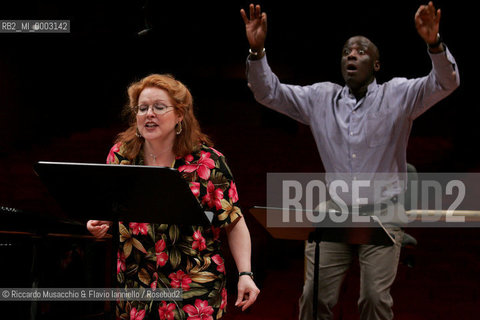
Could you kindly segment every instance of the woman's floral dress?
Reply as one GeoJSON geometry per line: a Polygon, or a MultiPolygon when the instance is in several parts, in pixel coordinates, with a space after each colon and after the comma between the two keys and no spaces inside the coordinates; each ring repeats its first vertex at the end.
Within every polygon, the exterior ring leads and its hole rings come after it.
{"type": "MultiPolygon", "coordinates": [[[[198,151],[183,158],[176,158],[174,166],[188,183],[193,193],[203,208],[214,213],[211,227],[142,223],[122,221],[119,225],[120,231],[120,246],[117,255],[117,278],[120,288],[183,288],[182,301],[121,301],[117,303],[117,319],[182,319],[199,320],[220,319],[226,310],[227,298],[224,260],[220,253],[219,228],[226,226],[243,215],[237,205],[238,197],[236,187],[230,170],[223,155],[215,149],[202,145],[198,151]]],[[[131,164],[144,165],[141,155],[132,162],[122,156],[122,144],[116,144],[111,149],[106,163],[115,164],[131,164]]]]}

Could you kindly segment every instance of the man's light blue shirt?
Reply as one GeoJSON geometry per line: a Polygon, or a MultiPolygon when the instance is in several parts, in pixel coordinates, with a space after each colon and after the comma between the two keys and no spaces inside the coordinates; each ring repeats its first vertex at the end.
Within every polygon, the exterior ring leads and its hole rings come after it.
{"type": "Polygon", "coordinates": [[[429,53],[432,63],[432,71],[426,76],[412,79],[396,78],[379,85],[375,80],[369,85],[366,95],[358,101],[350,92],[348,87],[329,82],[321,82],[306,86],[283,84],[271,70],[268,64],[266,56],[259,60],[247,60],[247,74],[248,84],[258,102],[270,108],[286,115],[302,123],[310,126],[329,181],[338,176],[348,176],[351,180],[362,179],[375,180],[378,173],[388,173],[380,178],[383,182],[381,193],[382,200],[400,194],[404,188],[401,182],[406,180],[406,153],[408,140],[413,121],[432,106],[450,94],[458,87],[460,82],[455,60],[446,47],[444,52],[435,54],[429,53]]]}

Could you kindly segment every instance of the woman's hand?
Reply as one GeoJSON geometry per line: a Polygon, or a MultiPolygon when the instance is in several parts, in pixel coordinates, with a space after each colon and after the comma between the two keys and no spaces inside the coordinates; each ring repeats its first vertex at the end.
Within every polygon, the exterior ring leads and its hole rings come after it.
{"type": "Polygon", "coordinates": [[[238,294],[237,299],[234,305],[242,308],[242,311],[244,311],[253,304],[256,300],[258,295],[259,295],[260,291],[256,285],[251,277],[245,275],[239,277],[238,286],[238,294]]]}
{"type": "Polygon", "coordinates": [[[106,235],[109,228],[112,223],[111,221],[95,220],[89,220],[87,223],[87,228],[89,232],[97,238],[104,238],[106,235]]]}

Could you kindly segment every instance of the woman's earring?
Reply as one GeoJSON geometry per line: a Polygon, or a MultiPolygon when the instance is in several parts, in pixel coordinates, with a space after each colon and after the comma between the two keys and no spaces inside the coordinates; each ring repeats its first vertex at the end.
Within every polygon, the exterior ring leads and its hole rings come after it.
{"type": "Polygon", "coordinates": [[[139,131],[138,126],[136,130],[136,135],[138,138],[142,138],[142,136],[139,131]]]}
{"type": "Polygon", "coordinates": [[[181,121],[177,123],[175,127],[176,127],[176,134],[179,135],[182,131],[183,130],[182,126],[181,121]]]}

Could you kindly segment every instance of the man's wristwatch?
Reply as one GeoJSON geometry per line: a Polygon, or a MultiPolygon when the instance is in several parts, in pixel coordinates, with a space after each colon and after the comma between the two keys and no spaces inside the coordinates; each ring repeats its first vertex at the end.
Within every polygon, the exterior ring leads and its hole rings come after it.
{"type": "Polygon", "coordinates": [[[439,33],[437,33],[437,37],[435,42],[431,44],[427,43],[428,50],[429,49],[435,49],[439,47],[442,43],[442,39],[439,33]]]}
{"type": "Polygon", "coordinates": [[[265,48],[264,48],[260,51],[254,51],[251,49],[249,49],[249,59],[252,60],[258,60],[262,58],[265,54],[265,48]]]}
{"type": "Polygon", "coordinates": [[[247,275],[251,277],[253,281],[254,278],[254,276],[253,272],[239,272],[239,277],[242,276],[247,275]]]}

